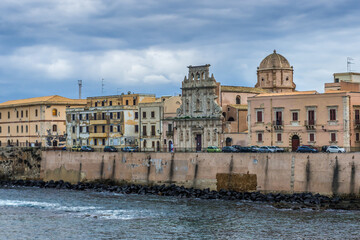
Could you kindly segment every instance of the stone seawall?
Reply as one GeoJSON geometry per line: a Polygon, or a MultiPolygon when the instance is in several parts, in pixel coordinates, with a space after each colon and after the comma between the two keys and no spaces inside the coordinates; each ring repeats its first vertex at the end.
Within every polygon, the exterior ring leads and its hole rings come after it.
{"type": "Polygon", "coordinates": [[[278,192],[286,193],[307,192],[318,193],[326,195],[339,194],[352,194],[360,197],[360,153],[332,154],[321,153],[315,154],[283,153],[272,154],[252,153],[121,153],[100,153],[49,151],[43,151],[40,176],[44,181],[55,180],[62,180],[71,182],[101,180],[109,179],[114,181],[148,185],[159,184],[173,184],[203,189],[208,188],[212,190],[227,189],[245,191],[278,192]]]}
{"type": "Polygon", "coordinates": [[[40,179],[41,155],[41,150],[34,148],[16,148],[11,147],[7,148],[0,148],[0,179],[10,179],[14,180],[19,179],[40,179]]]}

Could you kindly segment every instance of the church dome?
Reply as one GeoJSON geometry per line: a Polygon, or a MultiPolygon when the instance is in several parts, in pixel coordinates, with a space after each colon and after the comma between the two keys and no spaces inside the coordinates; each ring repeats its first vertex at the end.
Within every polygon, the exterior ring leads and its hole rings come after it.
{"type": "Polygon", "coordinates": [[[278,69],[291,68],[291,67],[287,59],[283,56],[275,52],[277,51],[275,49],[274,52],[266,57],[262,60],[258,69],[270,69],[274,68],[278,69]]]}

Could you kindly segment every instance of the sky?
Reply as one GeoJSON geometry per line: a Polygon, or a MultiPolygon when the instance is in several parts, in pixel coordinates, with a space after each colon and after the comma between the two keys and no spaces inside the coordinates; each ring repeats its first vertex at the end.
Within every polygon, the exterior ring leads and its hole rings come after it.
{"type": "Polygon", "coordinates": [[[82,98],[105,95],[114,95],[128,92],[156,94],[156,96],[181,94],[181,83],[188,71],[187,66],[193,65],[211,64],[210,72],[214,74],[215,79],[223,85],[246,86],[253,87],[257,81],[256,70],[263,58],[272,53],[274,49],[286,58],[294,68],[294,80],[298,90],[316,90],[322,93],[324,83],[333,81],[333,72],[347,72],[347,57],[352,57],[351,71],[360,71],[360,1],[321,0],[303,1],[283,0],[225,0],[221,1],[205,0],[173,0],[169,1],[141,0],[19,0],[0,0],[0,102],[11,100],[41,96],[58,95],[70,98],[78,98],[77,80],[83,81],[82,98]]]}

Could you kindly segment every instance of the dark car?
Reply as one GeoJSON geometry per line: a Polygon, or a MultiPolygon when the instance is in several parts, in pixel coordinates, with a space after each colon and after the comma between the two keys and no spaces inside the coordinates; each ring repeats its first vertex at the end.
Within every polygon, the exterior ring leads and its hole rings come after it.
{"type": "Polygon", "coordinates": [[[312,148],[308,146],[299,146],[297,150],[296,151],[296,152],[303,153],[316,153],[319,151],[316,149],[312,148]]]}
{"type": "Polygon", "coordinates": [[[251,152],[259,152],[259,148],[261,147],[254,145],[256,146],[250,146],[251,152]]]}
{"type": "Polygon", "coordinates": [[[117,152],[118,151],[115,147],[111,146],[105,146],[104,148],[104,152],[117,152]]]}
{"type": "Polygon", "coordinates": [[[237,145],[236,145],[231,146],[235,148],[239,151],[237,152],[252,152],[252,149],[249,147],[237,145]]]}
{"type": "Polygon", "coordinates": [[[226,146],[222,148],[222,152],[237,152],[239,151],[235,148],[231,146],[226,146]]]}
{"type": "Polygon", "coordinates": [[[327,145],[323,146],[322,146],[321,150],[322,152],[326,152],[329,146],[327,145]]]}
{"type": "Polygon", "coordinates": [[[86,152],[94,152],[94,148],[93,148],[89,146],[81,146],[81,150],[79,151],[86,152]]]}
{"type": "Polygon", "coordinates": [[[139,150],[137,148],[133,147],[125,147],[121,149],[121,151],[126,152],[136,152],[139,150]]]}

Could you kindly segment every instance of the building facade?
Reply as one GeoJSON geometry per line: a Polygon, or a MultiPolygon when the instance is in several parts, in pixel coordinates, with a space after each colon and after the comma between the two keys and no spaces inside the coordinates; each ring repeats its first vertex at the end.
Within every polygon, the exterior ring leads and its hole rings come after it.
{"type": "Polygon", "coordinates": [[[220,134],[222,131],[222,113],[218,98],[219,94],[219,83],[217,83],[213,75],[210,76],[209,71],[210,64],[206,65],[198,66],[189,66],[188,76],[183,79],[182,86],[182,105],[177,110],[177,115],[174,120],[177,137],[175,144],[176,151],[201,151],[209,146],[220,146],[220,134]]]}
{"type": "Polygon", "coordinates": [[[87,105],[83,108],[70,109],[66,112],[67,116],[67,146],[81,145],[89,145],[95,148],[102,148],[106,145],[114,146],[119,148],[127,146],[139,146],[139,117],[138,104],[143,103],[151,102],[155,101],[155,96],[146,94],[133,94],[129,93],[126,95],[104,96],[87,98],[87,105]]]}
{"type": "Polygon", "coordinates": [[[80,107],[86,104],[86,100],[71,99],[55,95],[51,96],[41,97],[9,101],[0,104],[0,146],[19,146],[23,147],[30,146],[41,146],[45,147],[65,145],[66,121],[66,110],[75,107],[80,107]]]}

